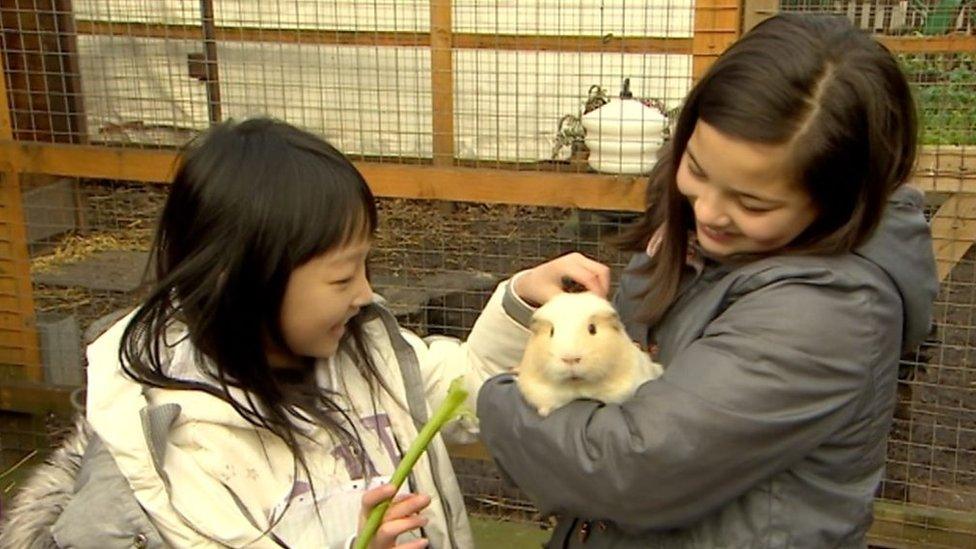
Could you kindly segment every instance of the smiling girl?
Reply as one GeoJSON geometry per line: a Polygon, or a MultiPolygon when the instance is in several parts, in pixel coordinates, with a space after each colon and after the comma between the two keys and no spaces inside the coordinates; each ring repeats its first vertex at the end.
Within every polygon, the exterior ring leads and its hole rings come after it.
{"type": "MultiPolygon", "coordinates": [[[[916,151],[916,119],[908,84],[890,52],[842,18],[780,15],[761,23],[723,54],[691,91],[682,108],[670,147],[650,175],[650,198],[645,216],[633,229],[627,244],[636,254],[623,275],[615,303],[632,337],[657,353],[665,375],[642,386],[631,400],[618,406],[576,401],[543,419],[523,401],[510,374],[487,381],[478,398],[483,438],[502,469],[547,512],[561,519],[549,547],[786,548],[863,547],[872,519],[873,496],[882,478],[900,354],[918,344],[928,332],[932,302],[938,287],[922,194],[906,186],[916,151]]],[[[545,273],[536,269],[517,282],[526,284],[545,273]]]]}

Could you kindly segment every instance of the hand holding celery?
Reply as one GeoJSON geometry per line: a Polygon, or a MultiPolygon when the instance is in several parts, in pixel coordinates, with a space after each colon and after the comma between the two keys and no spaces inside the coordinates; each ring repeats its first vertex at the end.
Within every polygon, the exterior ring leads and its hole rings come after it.
{"type": "MultiPolygon", "coordinates": [[[[405,480],[418,460],[439,430],[448,422],[461,415],[470,414],[461,407],[469,393],[463,388],[463,377],[458,377],[451,382],[446,398],[430,419],[423,427],[414,441],[400,462],[391,478],[391,484],[398,490],[405,480]]],[[[366,549],[369,545],[376,533],[390,504],[390,500],[386,500],[373,508],[355,542],[354,549],[366,549]]]]}

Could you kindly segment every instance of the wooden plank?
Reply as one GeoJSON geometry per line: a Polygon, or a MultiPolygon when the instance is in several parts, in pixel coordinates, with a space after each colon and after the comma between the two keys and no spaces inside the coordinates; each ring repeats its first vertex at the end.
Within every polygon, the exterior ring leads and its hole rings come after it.
{"type": "Polygon", "coordinates": [[[67,0],[0,0],[0,17],[4,37],[3,60],[12,100],[10,117],[17,138],[51,142],[81,142],[85,126],[81,103],[81,90],[76,67],[76,51],[71,24],[71,2],[67,0]]]}
{"type": "MultiPolygon", "coordinates": [[[[690,54],[692,50],[692,39],[684,37],[618,37],[512,34],[455,33],[451,36],[453,48],[523,51],[605,52],[642,54],[659,53],[690,54]]],[[[287,29],[215,26],[215,39],[224,42],[269,42],[291,44],[352,45],[361,46],[424,47],[431,45],[431,34],[424,32],[372,32],[313,29],[287,29]]],[[[84,35],[109,36],[179,40],[198,40],[200,35],[197,26],[142,23],[126,23],[92,20],[77,20],[77,33],[84,35]]]]}
{"type": "Polygon", "coordinates": [[[697,80],[702,77],[714,61],[739,37],[741,12],[740,3],[727,0],[700,0],[695,3],[694,22],[694,32],[692,41],[693,69],[693,78],[697,80]]]}
{"type": "Polygon", "coordinates": [[[946,200],[933,217],[931,223],[933,242],[940,281],[945,280],[976,240],[976,196],[957,194],[946,200]]]}
{"type": "Polygon", "coordinates": [[[976,35],[968,34],[953,34],[941,36],[877,36],[875,38],[895,53],[964,53],[976,51],[976,35]]]}
{"type": "Polygon", "coordinates": [[[463,33],[454,33],[453,46],[460,49],[478,49],[514,51],[539,51],[601,53],[660,54],[679,54],[690,55],[692,51],[692,39],[681,37],[629,37],[607,36],[602,37],[582,36],[528,35],[463,33]]]}
{"type": "Polygon", "coordinates": [[[779,0],[743,0],[743,9],[742,34],[744,34],[761,22],[778,13],[779,0]]]}
{"type": "MultiPolygon", "coordinates": [[[[625,211],[637,210],[634,200],[642,195],[645,184],[644,180],[593,173],[565,173],[546,171],[487,168],[463,168],[441,169],[424,165],[379,163],[360,161],[355,163],[362,171],[370,173],[370,181],[379,196],[395,196],[386,192],[396,192],[396,197],[454,200],[533,205],[571,206],[576,202],[570,193],[582,192],[581,201],[597,209],[613,209],[622,204],[625,211]],[[485,187],[469,195],[465,189],[472,177],[485,187]],[[523,188],[507,183],[514,177],[523,188]],[[540,197],[544,197],[546,204],[535,204],[540,197]],[[416,183],[397,181],[405,177],[416,183]],[[623,199],[616,198],[621,192],[627,196],[623,199]],[[419,183],[426,178],[428,184],[419,183]]],[[[24,143],[0,140],[0,163],[6,162],[19,172],[157,183],[165,183],[171,180],[178,152],[171,150],[79,145],[24,143]]],[[[963,148],[940,147],[923,149],[919,162],[920,172],[916,174],[913,184],[925,192],[943,192],[976,194],[976,172],[968,168],[976,159],[963,148]]]]}
{"type": "Polygon", "coordinates": [[[16,331],[9,335],[7,346],[11,349],[5,356],[14,358],[6,363],[22,367],[25,374],[29,379],[39,380],[43,379],[39,349],[39,341],[35,326],[35,317],[26,230],[23,211],[23,203],[20,190],[20,177],[18,173],[5,168],[0,175],[0,221],[9,237],[0,260],[3,267],[0,271],[0,278],[6,278],[6,284],[13,284],[15,288],[14,302],[4,312],[16,314],[16,331]]]}
{"type": "Polygon", "coordinates": [[[433,164],[437,166],[451,166],[454,161],[454,108],[452,30],[452,0],[430,0],[430,59],[432,104],[433,164]]]}
{"type": "Polygon", "coordinates": [[[916,164],[916,172],[935,173],[971,172],[976,176],[976,148],[971,146],[940,145],[923,147],[919,152],[916,164]]]}
{"type": "Polygon", "coordinates": [[[77,35],[72,0],[55,0],[55,5],[58,12],[58,25],[62,56],[62,76],[65,81],[66,98],[70,122],[69,129],[73,143],[87,143],[88,135],[87,117],[84,108],[83,91],[81,81],[81,73],[78,56],[77,35]]]}
{"type": "Polygon", "coordinates": [[[575,174],[444,167],[407,166],[384,164],[356,163],[378,196],[506,204],[636,211],[643,210],[645,182],[642,178],[626,176],[620,177],[592,174],[575,174]]]}
{"type": "Polygon", "coordinates": [[[76,387],[59,386],[29,381],[23,381],[5,380],[0,387],[0,410],[41,415],[45,415],[52,412],[63,416],[72,415],[76,411],[71,403],[71,393],[76,387]]]}
{"type": "Polygon", "coordinates": [[[914,178],[912,184],[924,192],[955,193],[960,193],[969,194],[976,193],[976,173],[968,174],[930,174],[916,173],[914,178]]]}
{"type": "Polygon", "coordinates": [[[448,450],[452,458],[456,458],[485,461],[493,461],[485,446],[480,442],[476,442],[469,444],[456,444],[448,445],[448,450]]]}
{"type": "Polygon", "coordinates": [[[976,513],[964,512],[882,500],[876,500],[874,506],[875,519],[868,536],[868,543],[873,546],[891,548],[939,547],[951,547],[955,548],[976,547],[976,513]]]}
{"type": "Polygon", "coordinates": [[[208,116],[212,125],[222,121],[222,111],[219,81],[219,68],[217,56],[217,41],[215,27],[213,0],[200,0],[202,29],[203,33],[204,59],[205,66],[204,70],[207,99],[208,116]]]}
{"type": "MultiPolygon", "coordinates": [[[[364,162],[355,162],[377,195],[387,197],[442,200],[637,211],[641,210],[646,182],[642,178],[596,174],[504,170],[481,168],[441,167],[364,162]]],[[[163,183],[170,181],[177,158],[176,151],[48,144],[0,141],[0,160],[5,159],[22,172],[81,177],[163,183]]]]}
{"type": "MultiPolygon", "coordinates": [[[[3,316],[13,330],[15,347],[0,355],[12,359],[5,362],[22,368],[23,374],[30,379],[41,380],[43,375],[40,358],[38,337],[35,327],[35,318],[26,230],[20,186],[20,176],[13,163],[7,162],[0,155],[0,225],[4,239],[4,252],[0,258],[0,278],[6,279],[3,286],[15,288],[15,302],[3,312],[3,316]]],[[[0,114],[0,139],[9,140],[14,136],[10,106],[8,100],[7,83],[4,59],[0,55],[0,114]]]]}
{"type": "Polygon", "coordinates": [[[8,141],[0,141],[0,162],[8,162],[19,172],[44,174],[73,177],[83,177],[146,182],[167,182],[171,180],[178,152],[171,150],[124,148],[90,145],[69,145],[8,141]]]}

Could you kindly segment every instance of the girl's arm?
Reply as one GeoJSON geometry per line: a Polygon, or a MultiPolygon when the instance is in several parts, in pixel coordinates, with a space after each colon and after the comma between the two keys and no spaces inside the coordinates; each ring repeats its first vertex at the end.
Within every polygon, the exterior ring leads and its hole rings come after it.
{"type": "Polygon", "coordinates": [[[478,398],[482,438],[503,470],[547,512],[610,520],[633,531],[679,527],[694,522],[803,458],[861,412],[870,391],[887,372],[874,371],[873,365],[895,365],[901,338],[901,309],[898,301],[854,281],[842,289],[790,281],[772,284],[742,297],[709,325],[702,336],[672,360],[662,378],[646,383],[629,403],[606,406],[590,401],[574,402],[543,420],[523,401],[512,376],[500,376],[486,382],[478,398]]]}
{"type": "MultiPolygon", "coordinates": [[[[432,410],[438,407],[446,395],[451,381],[460,376],[464,377],[469,395],[467,405],[474,411],[478,390],[490,376],[512,371],[521,360],[530,332],[527,327],[537,304],[542,304],[561,290],[565,279],[569,278],[604,297],[609,290],[610,272],[608,267],[578,253],[569,253],[521,272],[498,286],[477,320],[467,340],[462,342],[450,337],[434,336],[423,340],[408,331],[403,331],[404,337],[412,344],[419,360],[428,401],[432,410]],[[526,296],[531,303],[519,296],[526,296]]],[[[461,443],[474,441],[477,434],[476,421],[462,420],[447,427],[442,432],[446,439],[461,443]]]]}
{"type": "MultiPolygon", "coordinates": [[[[512,291],[510,279],[499,284],[474,326],[466,342],[444,336],[433,336],[423,339],[404,329],[401,333],[411,345],[418,360],[424,384],[424,389],[430,409],[435,410],[445,398],[451,381],[458,377],[463,377],[469,394],[467,404],[469,410],[474,410],[477,393],[485,380],[494,375],[508,372],[518,364],[529,334],[527,326],[533,310],[512,291]]],[[[473,442],[477,436],[477,424],[471,419],[463,419],[444,428],[442,434],[447,440],[460,443],[473,442]]]]}

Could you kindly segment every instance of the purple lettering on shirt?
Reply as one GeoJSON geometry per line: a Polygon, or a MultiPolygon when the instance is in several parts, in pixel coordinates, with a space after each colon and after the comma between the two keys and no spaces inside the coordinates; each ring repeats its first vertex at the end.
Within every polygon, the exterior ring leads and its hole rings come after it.
{"type": "Polygon", "coordinates": [[[387,414],[379,414],[372,416],[363,418],[363,422],[366,427],[374,431],[389,455],[391,461],[394,467],[398,465],[401,458],[400,453],[394,441],[391,423],[387,414]]]}

